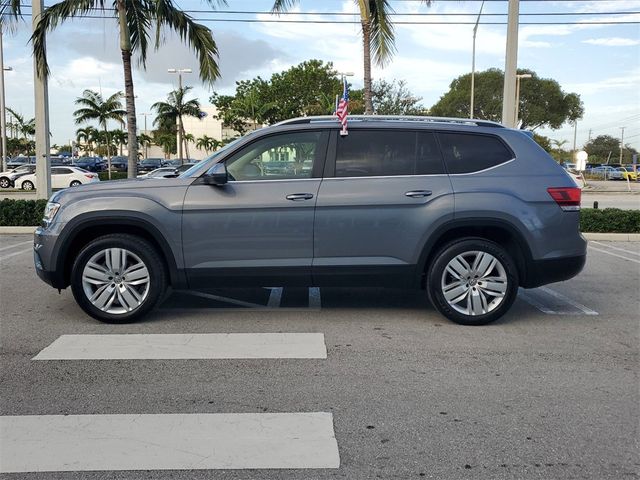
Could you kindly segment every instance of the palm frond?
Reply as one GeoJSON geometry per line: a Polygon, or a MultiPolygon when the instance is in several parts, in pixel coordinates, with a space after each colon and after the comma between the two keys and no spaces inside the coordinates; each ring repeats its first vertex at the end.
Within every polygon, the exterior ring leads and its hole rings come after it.
{"type": "Polygon", "coordinates": [[[391,19],[389,15],[394,12],[388,0],[369,0],[369,3],[371,15],[370,19],[371,31],[371,47],[374,60],[379,66],[383,67],[391,58],[396,51],[394,29],[391,19]]]}
{"type": "MultiPolygon", "coordinates": [[[[199,59],[200,75],[201,80],[207,82],[211,83],[220,76],[219,67],[217,62],[218,56],[218,49],[211,32],[206,26],[197,23],[187,14],[176,7],[171,0],[156,0],[155,11],[157,25],[156,26],[157,32],[161,31],[164,26],[176,32],[185,43],[195,52],[199,59]]],[[[156,41],[156,48],[159,48],[160,38],[158,35],[156,41]]]]}
{"type": "Polygon", "coordinates": [[[152,13],[154,9],[153,3],[147,0],[125,0],[126,18],[130,35],[132,52],[137,52],[140,65],[145,69],[152,21],[152,13]]]}
{"type": "Polygon", "coordinates": [[[297,3],[298,3],[298,0],[274,0],[274,3],[272,8],[272,12],[275,13],[281,13],[287,10],[292,7],[297,3]]]}
{"type": "Polygon", "coordinates": [[[104,0],[64,0],[47,8],[42,15],[35,28],[30,40],[33,46],[33,54],[35,58],[37,71],[38,75],[45,77],[49,75],[49,71],[46,48],[46,33],[66,21],[74,18],[75,16],[84,14],[95,8],[104,9],[104,0]]]}

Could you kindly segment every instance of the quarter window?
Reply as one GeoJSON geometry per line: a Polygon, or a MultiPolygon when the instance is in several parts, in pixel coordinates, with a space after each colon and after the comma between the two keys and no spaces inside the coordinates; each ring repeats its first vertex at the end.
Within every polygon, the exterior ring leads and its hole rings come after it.
{"type": "Polygon", "coordinates": [[[226,162],[228,172],[231,178],[236,181],[311,178],[315,160],[319,157],[319,146],[322,132],[296,132],[271,136],[257,140],[237,153],[226,162]]]}
{"type": "Polygon", "coordinates": [[[444,173],[442,160],[433,134],[428,132],[417,132],[397,130],[352,130],[349,135],[338,139],[335,176],[342,177],[387,176],[435,174],[444,173]]]}
{"type": "Polygon", "coordinates": [[[457,133],[440,133],[438,134],[448,172],[452,174],[477,172],[506,162],[512,159],[513,155],[497,137],[486,135],[465,134],[457,133]]]}

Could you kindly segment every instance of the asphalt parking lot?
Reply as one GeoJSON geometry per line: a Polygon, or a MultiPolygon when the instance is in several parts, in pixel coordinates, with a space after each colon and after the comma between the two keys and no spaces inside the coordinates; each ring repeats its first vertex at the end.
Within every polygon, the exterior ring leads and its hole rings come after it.
{"type": "Polygon", "coordinates": [[[619,479],[640,477],[639,432],[640,405],[639,358],[640,242],[590,242],[588,263],[582,274],[571,281],[522,292],[510,313],[492,326],[460,327],[437,315],[422,293],[375,289],[258,289],[175,292],[141,324],[104,325],[84,315],[68,290],[60,294],[36,279],[32,263],[29,236],[0,236],[0,334],[0,422],[0,472],[7,479],[331,479],[411,479],[619,479]],[[214,334],[237,334],[233,350],[214,358],[190,341],[220,341],[214,334]],[[115,333],[142,343],[133,345],[102,345],[101,350],[70,348],[69,342],[101,342],[115,333]],[[199,451],[201,434],[216,446],[208,455],[199,451]],[[75,446],[54,445],[54,439],[67,435],[78,439],[75,446]],[[307,340],[315,353],[304,356],[307,340]],[[179,348],[162,342],[178,338],[179,348]],[[189,450],[174,447],[190,441],[189,450]]]}

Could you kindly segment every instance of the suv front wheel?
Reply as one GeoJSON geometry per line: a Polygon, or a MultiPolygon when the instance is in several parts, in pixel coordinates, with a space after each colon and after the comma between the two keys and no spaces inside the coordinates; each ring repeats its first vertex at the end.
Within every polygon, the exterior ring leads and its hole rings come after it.
{"type": "Polygon", "coordinates": [[[131,322],[150,311],[164,295],[167,287],[167,277],[162,259],[152,244],[137,236],[122,234],[114,234],[97,238],[84,247],[74,262],[71,277],[71,286],[75,299],[84,311],[98,320],[109,323],[126,323],[131,322]]]}
{"type": "Polygon", "coordinates": [[[455,323],[466,325],[483,325],[498,319],[507,312],[516,298],[518,287],[518,273],[513,260],[507,251],[496,243],[480,238],[468,238],[446,244],[435,256],[427,274],[427,291],[431,302],[439,312],[455,323]]]}

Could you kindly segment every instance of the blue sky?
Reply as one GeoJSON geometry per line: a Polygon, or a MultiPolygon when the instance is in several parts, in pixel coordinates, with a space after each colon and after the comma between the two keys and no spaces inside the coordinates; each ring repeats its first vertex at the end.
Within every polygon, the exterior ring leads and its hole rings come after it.
{"type": "MultiPolygon", "coordinates": [[[[619,136],[621,126],[625,126],[625,141],[640,150],[640,24],[588,25],[520,25],[518,67],[535,70],[539,76],[556,79],[565,91],[580,94],[585,106],[585,118],[578,123],[577,146],[586,142],[590,128],[593,136],[604,134],[619,136]]],[[[350,24],[240,23],[203,21],[213,32],[219,47],[222,77],[212,88],[218,92],[231,94],[235,81],[260,75],[265,77],[311,58],[332,61],[339,71],[355,71],[352,81],[357,88],[362,85],[362,53],[359,26],[350,24]]],[[[74,137],[73,101],[85,88],[100,89],[107,95],[124,88],[117,39],[117,29],[114,20],[84,18],[65,24],[49,36],[48,44],[52,76],[49,83],[52,143],[65,143],[74,137]]],[[[397,54],[385,69],[374,68],[373,78],[404,79],[413,93],[422,97],[424,106],[431,106],[445,93],[454,78],[471,70],[472,25],[406,25],[396,24],[397,54]]],[[[640,21],[640,14],[605,15],[604,12],[640,12],[640,0],[601,0],[597,1],[520,1],[521,22],[559,22],[640,21]],[[533,16],[528,14],[555,13],[582,15],[533,16]]],[[[160,50],[152,54],[146,71],[134,72],[138,113],[149,112],[151,104],[164,98],[167,92],[176,86],[177,78],[166,73],[168,67],[189,67],[197,71],[197,59],[175,38],[169,34],[160,50]]],[[[33,69],[28,38],[29,23],[22,23],[15,32],[4,35],[5,64],[15,70],[6,74],[7,105],[28,117],[33,117],[33,69]]],[[[441,21],[474,21],[481,1],[435,1],[430,8],[411,0],[389,0],[397,13],[427,13],[434,17],[394,17],[398,20],[441,21]],[[473,16],[434,16],[446,13],[467,13],[473,16]]],[[[481,25],[477,33],[477,70],[495,67],[504,69],[505,25],[481,25]]],[[[353,0],[301,0],[294,10],[300,15],[280,17],[289,20],[357,20],[358,16],[313,16],[308,13],[357,13],[353,0]]],[[[228,0],[228,11],[269,11],[272,0],[228,0]]],[[[506,14],[507,1],[487,1],[483,11],[485,22],[505,21],[506,17],[486,14],[506,14]]],[[[224,18],[277,19],[269,14],[213,14],[209,12],[192,14],[199,19],[224,18]]],[[[185,77],[185,83],[196,86],[195,93],[204,105],[208,102],[212,87],[202,85],[195,74],[185,77]]],[[[554,138],[573,142],[573,128],[567,125],[558,130],[539,132],[554,138]]],[[[178,5],[187,10],[209,10],[202,2],[183,0],[178,5]]]]}

